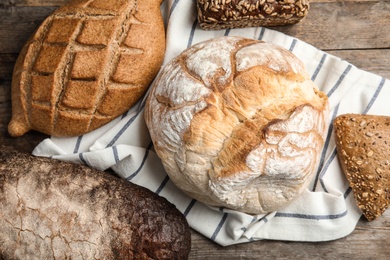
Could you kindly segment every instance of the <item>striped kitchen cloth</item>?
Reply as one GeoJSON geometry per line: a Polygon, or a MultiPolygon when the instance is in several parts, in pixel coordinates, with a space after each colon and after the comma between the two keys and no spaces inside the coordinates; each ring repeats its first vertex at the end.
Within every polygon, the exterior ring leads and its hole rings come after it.
{"type": "MultiPolygon", "coordinates": [[[[263,239],[294,241],[327,241],[344,237],[353,231],[362,213],[355,204],[351,190],[337,160],[332,123],[329,127],[318,170],[310,186],[298,199],[279,211],[260,215],[250,215],[228,209],[209,207],[187,196],[174,186],[167,176],[159,159],[153,151],[153,147],[143,117],[145,98],[125,114],[108,124],[88,134],[72,138],[48,138],[38,145],[32,153],[37,156],[46,156],[65,161],[80,163],[102,170],[111,169],[127,180],[145,187],[166,198],[175,205],[186,217],[191,227],[210,239],[223,246],[263,239]]],[[[167,48],[164,64],[191,45],[217,36],[234,35],[258,39],[275,43],[289,49],[303,61],[312,79],[322,91],[328,95],[330,103],[330,123],[338,114],[353,113],[390,115],[389,97],[390,93],[390,81],[383,78],[359,69],[349,63],[322,51],[304,42],[276,31],[260,27],[213,31],[204,31],[199,28],[196,17],[195,1],[181,0],[166,0],[161,7],[165,19],[167,36],[167,48]]]]}

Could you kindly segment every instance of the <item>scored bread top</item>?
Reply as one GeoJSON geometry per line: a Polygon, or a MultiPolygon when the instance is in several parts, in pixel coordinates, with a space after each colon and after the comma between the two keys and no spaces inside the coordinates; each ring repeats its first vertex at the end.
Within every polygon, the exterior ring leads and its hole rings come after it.
{"type": "Polygon", "coordinates": [[[24,46],[15,66],[12,85],[12,110],[13,116],[9,126],[9,131],[12,136],[19,136],[30,130],[36,130],[50,135],[63,136],[73,136],[83,134],[102,126],[126,111],[140,99],[159,70],[162,62],[165,50],[165,37],[163,23],[160,11],[161,0],[73,0],[60,8],[47,18],[24,46]]]}
{"type": "Polygon", "coordinates": [[[390,116],[351,114],[339,115],[334,121],[334,125],[337,151],[340,164],[345,175],[348,180],[353,191],[354,198],[358,206],[362,211],[367,220],[371,221],[381,216],[390,204],[390,116]]]}
{"type": "Polygon", "coordinates": [[[309,79],[301,61],[290,52],[276,45],[256,40],[237,37],[220,37],[197,44],[186,50],[165,66],[156,80],[148,98],[145,109],[145,118],[157,153],[161,159],[172,181],[189,195],[209,205],[222,206],[256,214],[273,211],[288,203],[305,189],[313,176],[323,142],[323,136],[327,123],[328,101],[326,95],[318,90],[314,83],[309,79]]]}

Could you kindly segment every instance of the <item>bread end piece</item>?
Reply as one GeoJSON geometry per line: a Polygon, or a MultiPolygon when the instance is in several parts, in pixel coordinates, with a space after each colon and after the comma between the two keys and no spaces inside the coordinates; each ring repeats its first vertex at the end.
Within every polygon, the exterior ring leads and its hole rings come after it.
{"type": "Polygon", "coordinates": [[[350,184],[354,195],[354,199],[368,221],[374,220],[381,216],[390,204],[390,117],[388,116],[353,114],[345,114],[337,117],[334,121],[334,125],[336,144],[338,157],[343,171],[350,184]]]}

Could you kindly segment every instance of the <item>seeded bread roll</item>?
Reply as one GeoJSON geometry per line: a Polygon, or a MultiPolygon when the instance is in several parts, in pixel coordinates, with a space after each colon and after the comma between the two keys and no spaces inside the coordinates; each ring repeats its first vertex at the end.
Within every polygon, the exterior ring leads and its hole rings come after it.
{"type": "Polygon", "coordinates": [[[165,199],[146,189],[114,176],[84,166],[23,154],[0,147],[0,259],[187,259],[191,246],[190,230],[185,218],[175,207],[165,199]]]}
{"type": "Polygon", "coordinates": [[[156,151],[172,181],[187,194],[208,205],[230,208],[253,214],[272,212],[279,209],[301,194],[311,180],[318,164],[320,152],[323,146],[323,136],[327,125],[328,107],[328,97],[316,87],[307,74],[301,61],[289,51],[276,45],[256,40],[239,37],[219,37],[197,44],[186,50],[166,65],[161,71],[152,88],[145,107],[145,117],[156,151]]]}
{"type": "Polygon", "coordinates": [[[303,19],[307,14],[309,9],[309,0],[197,0],[198,21],[202,29],[213,30],[221,29],[247,27],[270,26],[277,26],[293,24],[297,23],[303,19]]]}
{"type": "Polygon", "coordinates": [[[337,117],[334,121],[335,137],[338,157],[343,171],[347,178],[353,191],[355,201],[365,217],[370,221],[374,220],[383,214],[383,213],[390,205],[390,116],[351,114],[345,114],[337,117]]]}
{"type": "Polygon", "coordinates": [[[25,44],[15,65],[12,82],[12,119],[7,130],[13,136],[21,136],[32,129],[49,135],[60,136],[75,136],[89,132],[109,122],[124,113],[140,99],[159,70],[165,53],[165,39],[164,26],[160,9],[161,0],[72,0],[51,14],[25,44]]]}

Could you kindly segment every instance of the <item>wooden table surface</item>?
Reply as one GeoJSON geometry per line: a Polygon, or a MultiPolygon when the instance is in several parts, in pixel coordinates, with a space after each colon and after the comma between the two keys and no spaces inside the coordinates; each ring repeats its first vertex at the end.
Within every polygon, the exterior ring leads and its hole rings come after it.
{"type": "MultiPolygon", "coordinates": [[[[340,57],[362,69],[390,79],[390,0],[379,1],[375,0],[312,0],[308,16],[300,24],[284,27],[275,27],[274,29],[303,40],[329,53],[340,57]]],[[[273,241],[259,241],[225,247],[221,247],[194,231],[192,233],[192,248],[189,259],[390,259],[390,209],[382,217],[372,222],[361,219],[353,233],[344,238],[335,241],[316,243],[273,241]]],[[[10,145],[21,151],[30,152],[46,136],[36,132],[31,132],[20,138],[11,138],[7,133],[7,127],[11,114],[11,100],[10,93],[12,72],[15,61],[23,44],[33,32],[48,15],[59,6],[69,0],[0,0],[0,144],[10,145]]]]}

